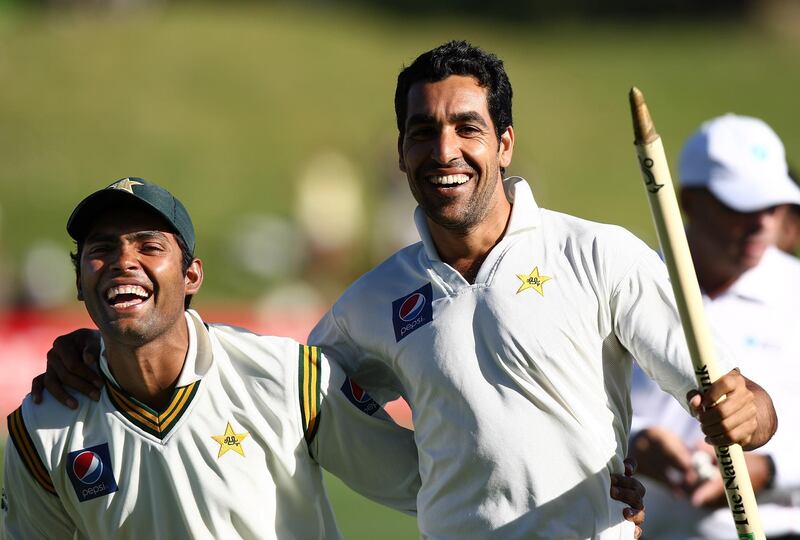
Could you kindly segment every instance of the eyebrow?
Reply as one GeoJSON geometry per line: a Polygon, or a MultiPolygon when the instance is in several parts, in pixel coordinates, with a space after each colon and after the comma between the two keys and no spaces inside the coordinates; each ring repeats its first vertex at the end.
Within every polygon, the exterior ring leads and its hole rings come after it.
{"type": "MultiPolygon", "coordinates": [[[[139,241],[156,240],[167,241],[167,236],[161,231],[154,230],[152,231],[138,231],[122,235],[126,238],[132,241],[139,241]]],[[[118,235],[110,234],[101,232],[89,235],[85,240],[86,243],[93,242],[115,242],[119,237],[118,235]]]]}
{"type": "MultiPolygon", "coordinates": [[[[448,117],[448,121],[454,123],[473,122],[478,124],[484,128],[488,128],[488,126],[482,115],[475,111],[466,111],[454,114],[448,117]]],[[[437,120],[432,115],[424,114],[417,114],[410,116],[406,124],[407,128],[415,125],[426,124],[436,124],[437,120]]]]}

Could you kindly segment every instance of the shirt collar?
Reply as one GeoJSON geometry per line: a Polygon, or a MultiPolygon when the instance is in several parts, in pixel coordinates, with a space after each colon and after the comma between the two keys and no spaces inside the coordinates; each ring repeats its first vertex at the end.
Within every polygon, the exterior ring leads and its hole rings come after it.
{"type": "Polygon", "coordinates": [[[511,215],[508,227],[505,235],[508,236],[532,229],[537,228],[541,222],[541,212],[534,198],[531,187],[525,179],[516,176],[505,179],[503,185],[506,196],[508,200],[512,205],[511,215]]]}
{"type": "MultiPolygon", "coordinates": [[[[531,189],[527,181],[521,177],[513,176],[503,180],[503,187],[506,198],[512,205],[511,213],[508,226],[503,238],[538,227],[541,221],[541,212],[535,200],[531,189]]],[[[432,238],[424,211],[418,205],[414,213],[414,220],[428,258],[432,260],[440,260],[438,253],[432,238]]]]}
{"type": "MultiPolygon", "coordinates": [[[[186,310],[184,314],[189,336],[189,345],[183,367],[176,383],[176,388],[186,386],[201,379],[211,365],[211,346],[208,334],[198,314],[193,310],[186,310]]],[[[108,363],[104,342],[101,337],[101,351],[99,364],[102,374],[111,382],[120,389],[120,386],[111,373],[108,363]]]]}

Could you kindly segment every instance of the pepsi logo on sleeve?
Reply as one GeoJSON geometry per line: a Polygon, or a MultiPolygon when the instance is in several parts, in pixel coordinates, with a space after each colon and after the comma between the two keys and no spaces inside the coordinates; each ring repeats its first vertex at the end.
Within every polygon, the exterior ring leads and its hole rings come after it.
{"type": "Polygon", "coordinates": [[[432,286],[430,282],[413,292],[392,302],[392,309],[393,323],[396,340],[398,342],[419,328],[432,321],[432,286]]]}
{"type": "Polygon", "coordinates": [[[78,498],[80,503],[118,491],[118,486],[114,477],[108,444],[104,443],[99,445],[75,451],[68,454],[66,466],[68,475],[78,498]]]}
{"type": "Polygon", "coordinates": [[[349,401],[360,410],[370,416],[380,409],[380,405],[356,383],[349,378],[347,376],[341,388],[341,390],[349,401]]]}

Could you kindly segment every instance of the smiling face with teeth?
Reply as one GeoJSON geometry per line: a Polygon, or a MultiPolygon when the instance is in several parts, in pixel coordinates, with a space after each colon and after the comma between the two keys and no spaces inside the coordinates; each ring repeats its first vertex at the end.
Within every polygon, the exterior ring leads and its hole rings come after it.
{"type": "Polygon", "coordinates": [[[452,75],[440,81],[415,83],[409,90],[407,98],[407,114],[404,133],[398,144],[401,170],[406,173],[411,191],[428,218],[429,224],[463,234],[469,233],[486,224],[506,223],[511,208],[503,193],[501,168],[510,165],[513,148],[513,128],[509,127],[498,139],[488,108],[486,88],[480,86],[475,78],[468,76],[452,75]]]}
{"type": "Polygon", "coordinates": [[[184,297],[197,293],[202,282],[202,264],[195,258],[185,272],[180,245],[166,220],[156,214],[135,208],[120,208],[107,211],[96,218],[81,245],[78,280],[78,297],[85,302],[87,310],[107,342],[114,341],[134,346],[150,342],[163,335],[183,330],[184,297]]]}

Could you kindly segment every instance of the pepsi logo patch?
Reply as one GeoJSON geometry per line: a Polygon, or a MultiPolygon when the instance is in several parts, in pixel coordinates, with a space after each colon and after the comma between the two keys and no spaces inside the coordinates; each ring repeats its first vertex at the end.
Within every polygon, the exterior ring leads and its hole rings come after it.
{"type": "Polygon", "coordinates": [[[103,444],[68,453],[67,460],[67,472],[80,503],[118,491],[118,486],[114,478],[108,443],[103,444]]]}
{"type": "Polygon", "coordinates": [[[349,378],[346,377],[341,389],[344,394],[351,403],[363,412],[370,416],[380,409],[380,405],[356,383],[349,378]]]}
{"type": "Polygon", "coordinates": [[[431,282],[430,282],[408,295],[398,299],[392,302],[393,324],[396,340],[398,342],[422,326],[432,321],[432,287],[431,282]]]}

